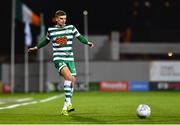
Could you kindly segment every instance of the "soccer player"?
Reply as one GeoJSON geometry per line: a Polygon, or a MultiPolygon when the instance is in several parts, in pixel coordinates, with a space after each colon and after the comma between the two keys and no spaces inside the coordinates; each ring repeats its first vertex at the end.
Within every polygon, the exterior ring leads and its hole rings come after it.
{"type": "Polygon", "coordinates": [[[71,100],[71,98],[73,94],[73,89],[76,75],[77,75],[74,61],[73,48],[72,50],[73,38],[75,37],[82,43],[88,45],[90,48],[94,46],[92,42],[88,41],[83,35],[81,35],[74,25],[66,25],[66,19],[67,17],[66,12],[62,11],[63,10],[59,10],[55,12],[55,19],[57,23],[55,26],[51,27],[49,27],[47,32],[46,37],[45,37],[39,41],[37,45],[33,47],[28,49],[29,54],[30,53],[36,51],[41,48],[48,44],[49,42],[52,43],[53,51],[53,60],[54,64],[57,69],[59,73],[64,79],[64,85],[65,99],[63,108],[61,114],[66,116],[70,115],[67,113],[75,110],[72,105],[71,100]]]}

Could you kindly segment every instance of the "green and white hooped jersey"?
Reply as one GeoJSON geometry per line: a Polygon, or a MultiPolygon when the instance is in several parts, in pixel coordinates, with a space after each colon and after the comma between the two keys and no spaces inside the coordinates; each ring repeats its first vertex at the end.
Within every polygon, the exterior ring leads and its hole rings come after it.
{"type": "Polygon", "coordinates": [[[74,61],[73,49],[72,48],[73,38],[76,37],[80,36],[80,34],[78,30],[72,25],[67,25],[63,27],[54,26],[56,27],[49,27],[48,30],[46,37],[46,39],[50,41],[52,43],[53,49],[53,61],[61,60],[68,61],[74,61]]]}

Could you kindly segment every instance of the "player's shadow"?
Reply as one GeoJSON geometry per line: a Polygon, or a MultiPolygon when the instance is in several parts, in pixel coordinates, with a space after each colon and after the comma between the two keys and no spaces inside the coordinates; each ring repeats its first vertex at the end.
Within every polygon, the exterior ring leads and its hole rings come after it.
{"type": "Polygon", "coordinates": [[[90,123],[88,124],[95,124],[93,123],[98,124],[106,124],[106,121],[97,119],[95,118],[85,116],[71,115],[71,118],[76,121],[83,124],[84,123],[88,123],[86,124],[90,123]]]}

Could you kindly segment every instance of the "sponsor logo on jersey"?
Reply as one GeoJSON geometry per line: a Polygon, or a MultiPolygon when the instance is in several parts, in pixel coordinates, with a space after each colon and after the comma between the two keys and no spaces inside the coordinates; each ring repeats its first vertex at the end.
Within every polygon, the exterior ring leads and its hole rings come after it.
{"type": "Polygon", "coordinates": [[[55,40],[56,43],[60,45],[58,46],[63,46],[67,44],[67,37],[65,36],[63,37],[57,37],[55,40]]]}

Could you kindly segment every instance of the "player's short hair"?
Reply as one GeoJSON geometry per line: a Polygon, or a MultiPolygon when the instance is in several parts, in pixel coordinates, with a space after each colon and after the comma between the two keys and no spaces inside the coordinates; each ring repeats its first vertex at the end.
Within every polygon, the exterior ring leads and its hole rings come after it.
{"type": "Polygon", "coordinates": [[[55,17],[62,16],[66,15],[66,12],[62,10],[57,10],[55,13],[55,17]]]}

